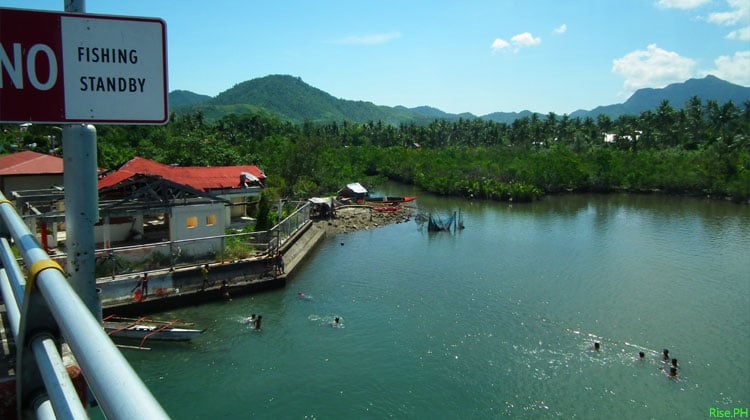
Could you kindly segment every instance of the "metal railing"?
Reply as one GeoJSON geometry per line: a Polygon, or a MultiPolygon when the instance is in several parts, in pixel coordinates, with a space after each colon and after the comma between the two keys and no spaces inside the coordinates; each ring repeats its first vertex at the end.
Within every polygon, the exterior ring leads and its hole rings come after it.
{"type": "Polygon", "coordinates": [[[280,247],[303,226],[310,220],[311,203],[306,202],[275,226],[269,230],[270,236],[272,238],[272,242],[269,246],[269,250],[274,250],[280,247]]]}
{"type": "MultiPolygon", "coordinates": [[[[167,271],[219,262],[240,260],[271,255],[310,220],[310,203],[305,203],[268,231],[241,233],[189,239],[157,242],[146,244],[116,247],[95,250],[95,274],[97,278],[125,276],[138,273],[163,270],[167,271]]],[[[65,267],[67,255],[60,253],[51,257],[63,267],[65,267]]]]}
{"type": "MultiPolygon", "coordinates": [[[[210,263],[238,260],[262,256],[268,253],[269,245],[271,238],[268,231],[259,232],[243,233],[191,239],[168,241],[136,245],[116,247],[95,250],[96,261],[95,274],[97,278],[114,277],[142,272],[163,270],[168,271],[210,263]]],[[[64,266],[67,254],[59,254],[52,257],[59,263],[64,266]]]]}
{"type": "Polygon", "coordinates": [[[16,375],[17,406],[20,417],[22,412],[32,411],[40,418],[89,418],[85,409],[62,362],[61,344],[64,339],[77,361],[92,393],[106,417],[118,419],[135,418],[159,419],[169,417],[102,328],[100,321],[91,312],[69,284],[61,267],[49,258],[9,201],[0,192],[0,257],[2,261],[0,268],[0,286],[17,352],[16,375]],[[12,240],[28,272],[27,280],[13,253],[8,237],[12,240]]]}

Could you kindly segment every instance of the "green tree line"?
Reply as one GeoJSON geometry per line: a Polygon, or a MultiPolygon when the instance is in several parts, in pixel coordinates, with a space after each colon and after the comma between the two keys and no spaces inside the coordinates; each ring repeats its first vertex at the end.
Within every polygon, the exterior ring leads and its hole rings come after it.
{"type": "MultiPolygon", "coordinates": [[[[425,125],[406,123],[396,126],[377,121],[363,123],[340,122],[291,124],[265,112],[229,115],[209,125],[200,113],[172,117],[166,126],[98,126],[98,166],[112,169],[135,156],[183,166],[257,165],[268,175],[268,191],[276,196],[306,197],[335,192],[348,182],[359,181],[371,186],[387,178],[418,186],[433,193],[499,200],[531,201],[547,194],[568,192],[657,191],[673,194],[707,195],[747,202],[750,198],[750,100],[739,106],[731,102],[722,105],[694,97],[678,110],[665,100],[656,110],[615,118],[600,114],[596,119],[534,114],[507,124],[478,119],[435,120],[425,125]]],[[[59,132],[48,126],[30,126],[22,132],[19,126],[4,125],[0,143],[3,153],[21,149],[60,153],[59,132]]]]}

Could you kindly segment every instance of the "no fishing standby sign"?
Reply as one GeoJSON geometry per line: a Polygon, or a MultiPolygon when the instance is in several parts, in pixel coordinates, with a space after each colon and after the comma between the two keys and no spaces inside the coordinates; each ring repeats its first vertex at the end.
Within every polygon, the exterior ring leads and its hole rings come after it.
{"type": "Polygon", "coordinates": [[[159,19],[47,12],[0,8],[0,122],[143,124],[164,124],[168,121],[167,88],[166,32],[164,21],[159,19]]]}

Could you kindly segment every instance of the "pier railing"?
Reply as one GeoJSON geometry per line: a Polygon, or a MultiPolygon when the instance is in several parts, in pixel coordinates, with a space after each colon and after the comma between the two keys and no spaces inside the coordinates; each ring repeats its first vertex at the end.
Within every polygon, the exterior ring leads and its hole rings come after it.
{"type": "MultiPolygon", "coordinates": [[[[310,203],[304,203],[279,223],[267,231],[240,233],[190,239],[157,242],[153,243],[100,249],[95,252],[96,263],[95,274],[97,278],[125,276],[143,272],[164,270],[171,271],[178,269],[219,262],[241,260],[257,257],[270,256],[310,220],[310,203]]],[[[66,265],[67,254],[56,254],[52,258],[63,267],[66,265]]]]}
{"type": "Polygon", "coordinates": [[[107,418],[168,418],[166,413],[104,331],[98,318],[94,316],[69,284],[62,268],[48,257],[8,200],[0,192],[0,287],[16,349],[16,387],[18,412],[32,412],[39,418],[88,418],[86,408],[76,391],[62,360],[62,341],[69,346],[99,406],[107,418]],[[11,241],[20,255],[27,275],[18,263],[11,247],[11,241]]]}
{"type": "Polygon", "coordinates": [[[270,236],[272,239],[269,245],[269,249],[273,251],[280,247],[310,220],[311,205],[309,202],[305,202],[291,214],[269,230],[270,236]]]}

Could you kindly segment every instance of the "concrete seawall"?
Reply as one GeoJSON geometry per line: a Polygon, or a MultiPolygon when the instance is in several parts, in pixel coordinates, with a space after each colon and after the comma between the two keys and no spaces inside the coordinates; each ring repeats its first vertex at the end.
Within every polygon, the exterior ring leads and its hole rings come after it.
{"type": "Polygon", "coordinates": [[[230,296],[236,296],[281,288],[286,285],[289,275],[308,255],[326,235],[324,226],[309,221],[280,247],[284,262],[284,273],[274,269],[273,259],[264,257],[209,265],[208,283],[204,289],[201,265],[169,271],[161,271],[149,272],[148,295],[140,301],[134,300],[134,292],[143,273],[111,279],[98,279],[97,286],[100,290],[104,317],[112,314],[135,317],[152,313],[223,299],[221,284],[226,280],[230,296]]]}

